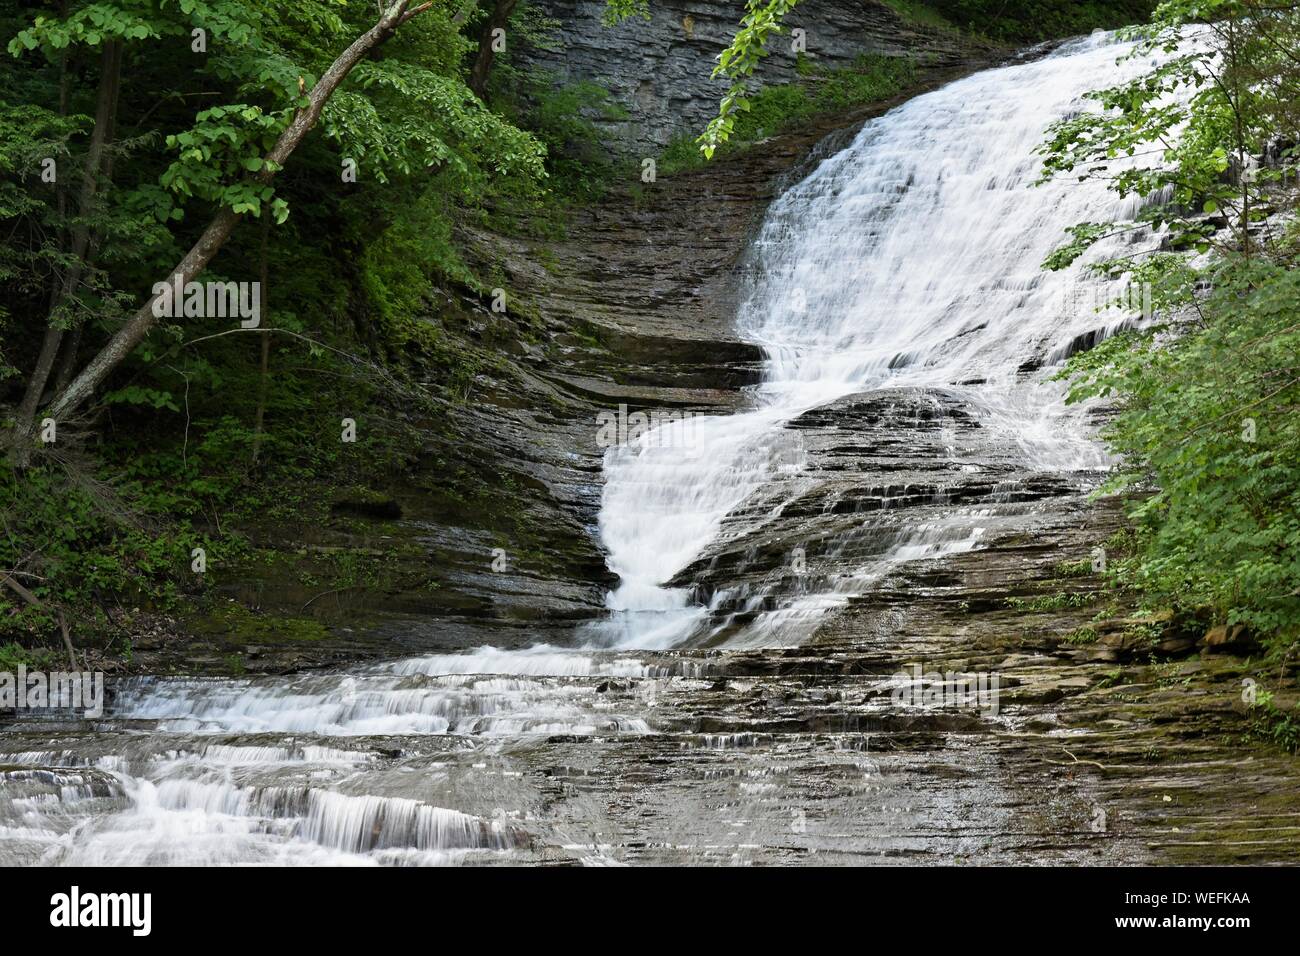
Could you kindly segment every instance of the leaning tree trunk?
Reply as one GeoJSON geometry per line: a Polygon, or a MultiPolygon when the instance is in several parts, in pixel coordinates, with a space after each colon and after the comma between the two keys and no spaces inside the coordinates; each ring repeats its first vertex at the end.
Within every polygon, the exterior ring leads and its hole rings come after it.
{"type": "MultiPolygon", "coordinates": [[[[395,0],[382,14],[376,25],[359,37],[333,62],[308,94],[309,105],[299,110],[266,156],[263,171],[252,179],[264,185],[273,179],[275,169],[281,168],[318,120],[326,103],[355,66],[375,48],[387,40],[405,23],[432,6],[430,1],[408,10],[409,0],[395,0]]],[[[86,402],[98,387],[144,338],[156,322],[153,307],[158,296],[153,296],[139,309],[53,401],[49,413],[55,419],[66,418],[86,402]]],[[[243,217],[223,205],[194,245],[171,271],[170,276],[178,276],[182,286],[204,271],[243,217]]],[[[31,442],[30,428],[25,438],[31,442]]]]}

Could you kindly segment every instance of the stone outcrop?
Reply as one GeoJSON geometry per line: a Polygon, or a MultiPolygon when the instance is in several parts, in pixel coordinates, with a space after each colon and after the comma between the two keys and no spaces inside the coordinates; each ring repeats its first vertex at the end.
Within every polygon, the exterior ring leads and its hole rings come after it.
{"type": "MultiPolygon", "coordinates": [[[[541,12],[560,23],[550,49],[528,49],[522,56],[523,64],[552,73],[560,83],[591,82],[607,89],[626,115],[617,119],[594,117],[608,134],[611,146],[632,156],[655,156],[677,136],[700,131],[715,112],[726,82],[710,78],[718,53],[728,45],[744,12],[744,3],[697,0],[655,0],[648,5],[649,21],[636,18],[609,27],[602,22],[605,4],[599,0],[545,0],[538,5],[541,12]]],[[[786,21],[790,30],[802,29],[808,61],[821,67],[848,67],[862,54],[909,57],[929,67],[953,67],[969,57],[971,45],[956,32],[911,24],[888,5],[870,0],[803,0],[786,21]]],[[[777,36],[757,75],[763,83],[793,82],[797,77],[797,57],[791,49],[792,33],[777,36]]]]}

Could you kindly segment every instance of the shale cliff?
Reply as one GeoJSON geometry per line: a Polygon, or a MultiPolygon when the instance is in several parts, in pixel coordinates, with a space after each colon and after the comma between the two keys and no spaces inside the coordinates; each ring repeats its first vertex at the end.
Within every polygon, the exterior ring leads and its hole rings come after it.
{"type": "MultiPolygon", "coordinates": [[[[727,84],[711,77],[718,53],[728,45],[744,12],[744,4],[667,0],[648,5],[649,21],[634,18],[611,27],[601,23],[605,3],[546,0],[539,8],[561,25],[549,49],[529,49],[523,61],[551,73],[561,82],[587,81],[606,88],[627,114],[620,119],[598,119],[609,133],[611,145],[620,151],[642,156],[654,156],[680,134],[701,130],[713,113],[727,84]]],[[[955,31],[914,23],[886,4],[869,0],[804,0],[789,17],[787,34],[777,37],[756,76],[764,83],[790,83],[801,77],[801,63],[827,68],[847,68],[864,55],[872,54],[916,60],[928,67],[955,67],[970,56],[970,42],[955,31]]]]}

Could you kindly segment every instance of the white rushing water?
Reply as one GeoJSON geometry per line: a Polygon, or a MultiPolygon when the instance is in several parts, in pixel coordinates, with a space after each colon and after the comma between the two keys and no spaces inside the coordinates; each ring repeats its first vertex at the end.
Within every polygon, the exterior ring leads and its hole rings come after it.
{"type": "MultiPolygon", "coordinates": [[[[1086,106],[1081,95],[1145,66],[1115,63],[1122,49],[1096,36],[1036,62],[984,72],[920,97],[874,121],[773,204],[756,242],[739,331],[768,350],[764,380],[747,412],[675,423],[607,454],[600,531],[621,584],[608,600],[613,613],[584,649],[475,650],[300,677],[244,680],[143,680],[129,683],[114,704],[109,731],[0,756],[5,786],[0,787],[0,863],[449,862],[469,855],[527,853],[528,829],[515,815],[531,801],[498,756],[514,742],[548,736],[652,733],[654,681],[665,673],[648,652],[677,645],[704,626],[709,612],[665,584],[715,540],[724,517],[760,489],[805,467],[799,446],[784,426],[802,412],[855,392],[894,386],[948,387],[978,378],[966,395],[984,427],[1010,435],[1030,470],[1069,471],[1102,465],[1099,450],[1062,402],[1060,388],[1016,371],[1026,362],[1049,360],[1077,335],[1117,319],[1098,316],[1079,269],[1049,275],[1038,268],[1070,223],[1124,213],[1098,185],[1059,183],[1037,188],[1034,152],[1050,122],[1086,106]]],[[[778,630],[793,615],[806,622],[877,579],[889,564],[975,547],[980,528],[921,525],[832,593],[809,596],[755,626],[778,630]]]]}
{"type": "MultiPolygon", "coordinates": [[[[707,609],[688,605],[688,590],[664,586],[714,540],[724,517],[775,476],[800,469],[800,455],[781,427],[801,413],[847,395],[885,387],[951,387],[977,379],[981,384],[963,389],[985,427],[1004,433],[1020,446],[1026,470],[1073,471],[1104,467],[1104,454],[1083,426],[1079,410],[1065,408],[1062,386],[1017,372],[1025,362],[1058,359],[1075,336],[1129,318],[1105,305],[1123,292],[1085,275],[1084,264],[1116,254],[1120,240],[1104,243],[1069,270],[1047,274],[1040,265],[1074,222],[1126,218],[1132,211],[1097,182],[1058,181],[1035,187],[1042,166],[1034,154],[1051,122],[1090,106],[1082,95],[1149,68],[1145,61],[1116,62],[1129,47],[1099,33],[1035,62],[982,72],[920,97],[865,125],[855,139],[773,203],[753,249],[754,274],[737,325],[743,336],[765,347],[769,359],[751,411],[672,424],[607,452],[600,529],[621,584],[608,600],[614,617],[604,634],[615,647],[670,647],[700,629],[707,609]]],[[[971,527],[956,541],[946,528],[918,528],[915,539],[901,543],[890,556],[897,562],[975,547],[981,529],[971,527]]],[[[883,571],[863,568],[862,588],[883,571]]],[[[806,605],[832,607],[837,601],[811,598],[806,605]]]]}

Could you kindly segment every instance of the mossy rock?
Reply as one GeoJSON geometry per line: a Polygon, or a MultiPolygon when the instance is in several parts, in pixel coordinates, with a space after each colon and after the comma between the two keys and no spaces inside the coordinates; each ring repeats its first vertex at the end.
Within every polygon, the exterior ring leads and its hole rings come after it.
{"type": "Polygon", "coordinates": [[[259,615],[234,601],[214,608],[209,614],[188,622],[195,634],[220,638],[226,645],[239,647],[254,644],[279,644],[321,640],[329,637],[329,630],[320,620],[304,618],[259,615]]]}

